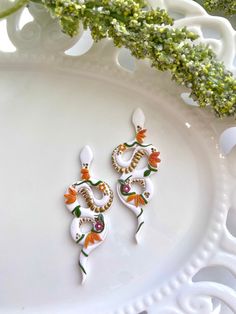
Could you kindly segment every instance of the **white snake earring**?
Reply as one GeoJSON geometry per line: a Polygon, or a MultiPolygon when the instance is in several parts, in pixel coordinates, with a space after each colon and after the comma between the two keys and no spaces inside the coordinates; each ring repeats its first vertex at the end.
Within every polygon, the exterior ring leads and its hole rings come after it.
{"type": "Polygon", "coordinates": [[[143,144],[144,139],[146,136],[146,130],[144,127],[145,117],[141,109],[135,109],[132,120],[135,128],[135,139],[129,142],[124,143],[115,148],[112,154],[112,162],[113,166],[118,173],[122,173],[117,185],[117,192],[120,199],[124,205],[131,209],[137,218],[138,223],[135,238],[138,243],[138,235],[140,230],[144,223],[143,214],[143,208],[149,201],[153,195],[153,185],[149,176],[158,171],[157,166],[160,161],[159,156],[160,154],[156,148],[151,144],[143,144]],[[142,168],[137,168],[139,161],[145,156],[147,156],[147,164],[142,168]],[[132,189],[132,184],[139,184],[142,189],[142,193],[136,193],[134,189],[132,189]],[[132,150],[132,156],[127,160],[123,158],[122,154],[128,150],[132,150]]]}
{"type": "Polygon", "coordinates": [[[82,167],[81,170],[81,180],[75,182],[69,186],[65,195],[65,203],[68,209],[75,217],[72,222],[71,227],[71,235],[74,241],[82,246],[79,260],[79,264],[82,275],[82,284],[84,283],[87,275],[87,269],[86,265],[87,259],[92,250],[99,246],[105,239],[107,234],[108,228],[106,219],[106,215],[102,214],[111,206],[113,199],[113,193],[109,185],[103,181],[90,177],[90,172],[89,168],[93,158],[93,153],[89,146],[85,146],[80,153],[80,159],[82,167]],[[86,223],[91,224],[91,230],[87,232],[81,231],[81,226],[86,223]],[[97,199],[94,194],[92,188],[98,189],[102,194],[102,198],[97,199]],[[82,197],[86,203],[87,207],[80,205],[80,197],[82,197]]]}

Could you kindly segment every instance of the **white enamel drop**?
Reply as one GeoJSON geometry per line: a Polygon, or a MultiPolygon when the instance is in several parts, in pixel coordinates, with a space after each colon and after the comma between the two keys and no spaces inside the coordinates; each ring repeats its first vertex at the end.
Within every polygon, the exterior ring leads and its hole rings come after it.
{"type": "Polygon", "coordinates": [[[75,182],[68,187],[64,196],[67,209],[73,214],[74,218],[71,224],[70,232],[73,240],[82,247],[79,257],[79,266],[82,277],[82,285],[85,281],[88,273],[87,261],[88,257],[92,251],[103,243],[106,237],[108,229],[106,217],[104,213],[111,206],[113,199],[113,192],[107,183],[98,179],[92,178],[89,167],[93,159],[93,153],[90,147],[86,145],[81,151],[80,156],[80,160],[82,165],[81,170],[81,180],[75,182]],[[99,190],[101,196],[97,199],[94,193],[94,189],[99,190]],[[91,228],[84,230],[80,227],[84,224],[89,224],[91,228]],[[81,198],[85,201],[81,203],[81,198]]]}
{"type": "Polygon", "coordinates": [[[91,146],[86,145],[81,151],[80,156],[80,160],[82,165],[84,164],[88,164],[89,167],[93,159],[93,153],[90,147],[91,146]]]}
{"type": "Polygon", "coordinates": [[[137,126],[139,126],[143,129],[144,128],[145,120],[145,116],[143,112],[140,108],[136,108],[134,112],[132,117],[132,121],[134,125],[134,126],[136,130],[137,126]]]}
{"type": "Polygon", "coordinates": [[[149,177],[151,175],[158,171],[158,164],[160,160],[158,157],[160,153],[156,147],[151,144],[144,143],[146,129],[144,129],[145,117],[143,111],[139,108],[137,108],[132,115],[132,121],[135,127],[136,133],[134,140],[119,145],[113,150],[112,157],[112,162],[113,166],[118,173],[121,173],[121,177],[118,181],[117,188],[117,194],[121,202],[133,212],[137,220],[137,228],[135,234],[136,243],[139,243],[140,239],[140,230],[144,224],[144,207],[151,199],[154,193],[153,184],[149,177]],[[132,149],[132,154],[129,159],[123,157],[123,153],[128,149],[132,149]],[[143,156],[147,157],[147,162],[143,167],[138,167],[139,162],[143,156]],[[136,191],[132,186],[134,184],[138,184],[141,189],[141,193],[136,191]]]}

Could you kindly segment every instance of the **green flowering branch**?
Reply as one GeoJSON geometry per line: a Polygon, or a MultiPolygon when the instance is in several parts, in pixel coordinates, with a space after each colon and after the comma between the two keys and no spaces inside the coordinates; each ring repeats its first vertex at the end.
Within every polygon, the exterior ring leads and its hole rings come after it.
{"type": "Polygon", "coordinates": [[[228,116],[236,116],[236,81],[230,72],[226,70],[222,62],[218,61],[214,52],[206,45],[193,43],[198,36],[184,28],[172,28],[173,21],[164,10],[147,8],[147,6],[143,0],[88,0],[83,3],[79,3],[73,0],[42,0],[43,3],[50,12],[52,16],[58,18],[62,29],[66,33],[71,36],[77,35],[80,22],[82,23],[85,29],[90,28],[94,41],[98,41],[104,38],[112,38],[116,47],[124,47],[130,50],[133,56],[138,59],[142,59],[146,58],[150,60],[152,66],[162,71],[170,71],[172,78],[179,84],[191,89],[191,97],[202,107],[209,105],[219,117],[228,116]]]}
{"type": "Polygon", "coordinates": [[[226,15],[232,15],[236,14],[236,0],[204,0],[203,5],[206,9],[207,11],[212,12],[218,11],[223,13],[226,15]]]}
{"type": "Polygon", "coordinates": [[[173,21],[169,16],[166,11],[159,9],[150,9],[145,2],[145,0],[87,0],[83,3],[76,0],[32,0],[35,2],[41,2],[50,12],[53,18],[57,18],[63,31],[70,36],[74,36],[78,33],[80,24],[81,23],[85,29],[90,28],[93,40],[98,41],[104,38],[111,38],[117,47],[124,47],[130,50],[131,54],[138,59],[149,59],[152,66],[162,71],[169,71],[173,78],[177,83],[190,89],[193,100],[197,101],[200,107],[210,106],[218,117],[231,116],[236,117],[236,81],[233,77],[232,73],[226,70],[223,63],[218,61],[214,52],[208,46],[201,44],[196,44],[194,41],[198,36],[185,28],[172,28],[173,21]]]}
{"type": "Polygon", "coordinates": [[[24,6],[30,1],[28,0],[18,0],[15,4],[8,9],[5,10],[0,12],[0,19],[3,18],[4,18],[14,13],[24,6]]]}

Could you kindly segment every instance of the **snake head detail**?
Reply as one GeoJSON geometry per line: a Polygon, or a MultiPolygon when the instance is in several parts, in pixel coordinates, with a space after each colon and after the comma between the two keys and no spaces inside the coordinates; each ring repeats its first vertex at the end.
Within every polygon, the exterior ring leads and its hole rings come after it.
{"type": "Polygon", "coordinates": [[[88,180],[90,179],[90,175],[89,168],[92,162],[93,158],[93,153],[91,149],[87,144],[82,150],[80,154],[80,159],[82,167],[81,172],[81,176],[82,180],[88,180]]]}
{"type": "Polygon", "coordinates": [[[134,112],[132,117],[132,121],[135,128],[136,135],[135,138],[138,143],[142,144],[146,135],[147,134],[145,134],[147,130],[144,128],[145,118],[143,111],[139,108],[137,108],[134,112]]]}

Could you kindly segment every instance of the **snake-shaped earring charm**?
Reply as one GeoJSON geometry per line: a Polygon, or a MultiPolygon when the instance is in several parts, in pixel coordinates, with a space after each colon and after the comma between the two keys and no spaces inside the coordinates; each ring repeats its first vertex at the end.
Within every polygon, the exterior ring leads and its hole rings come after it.
{"type": "Polygon", "coordinates": [[[89,146],[85,146],[80,153],[80,159],[82,167],[81,170],[81,180],[77,181],[70,185],[65,195],[65,203],[68,209],[75,217],[72,222],[71,227],[71,235],[74,241],[82,246],[81,253],[80,251],[79,265],[82,275],[82,284],[84,283],[87,275],[87,270],[86,265],[87,259],[92,250],[102,244],[106,237],[108,229],[106,218],[106,216],[102,214],[111,206],[113,199],[113,193],[108,184],[103,181],[91,178],[89,169],[93,158],[93,154],[89,146]],[[91,224],[91,230],[87,232],[83,232],[81,228],[83,224],[91,224]],[[102,194],[102,198],[96,198],[92,189],[95,188],[102,194]],[[80,198],[83,198],[86,205],[80,205],[80,198]]]}
{"type": "Polygon", "coordinates": [[[150,200],[153,194],[153,185],[149,177],[153,173],[157,172],[157,166],[160,161],[159,156],[160,154],[156,148],[151,144],[144,144],[144,139],[146,136],[146,130],[144,127],[145,117],[141,109],[135,109],[132,120],[135,128],[135,139],[129,142],[121,144],[115,148],[112,154],[112,163],[116,171],[122,174],[117,185],[117,192],[120,199],[124,205],[131,209],[137,218],[138,223],[135,238],[138,243],[138,235],[141,228],[144,223],[143,214],[143,208],[150,200]],[[147,164],[141,168],[137,168],[139,162],[145,155],[147,158],[147,164]],[[140,184],[143,193],[136,193],[134,189],[132,189],[132,184],[140,184]],[[129,150],[132,150],[132,155],[128,160],[123,158],[123,153],[129,150]]]}

